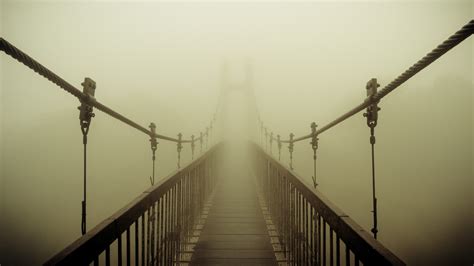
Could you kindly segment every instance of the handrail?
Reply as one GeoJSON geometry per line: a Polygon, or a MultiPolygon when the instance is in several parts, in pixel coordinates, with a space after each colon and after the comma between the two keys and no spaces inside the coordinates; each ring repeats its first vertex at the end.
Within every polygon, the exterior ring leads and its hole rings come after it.
{"type": "Polygon", "coordinates": [[[121,248],[122,234],[126,233],[126,243],[127,249],[125,258],[130,266],[130,249],[133,245],[130,240],[130,231],[135,223],[135,243],[133,248],[135,253],[135,264],[139,265],[138,261],[149,263],[157,260],[170,265],[176,259],[184,245],[183,241],[187,240],[208,196],[212,191],[217,178],[216,167],[217,153],[223,148],[220,142],[202,155],[179,170],[174,172],[144,192],[134,200],[99,224],[47,261],[44,265],[87,265],[93,262],[97,262],[100,255],[105,253],[106,264],[110,262],[110,246],[114,241],[118,241],[118,258],[119,262],[124,258],[121,248]],[[157,246],[154,246],[155,238],[157,246]]]}
{"type": "Polygon", "coordinates": [[[336,265],[340,265],[341,260],[350,260],[351,251],[357,266],[359,261],[366,265],[405,265],[404,262],[374,238],[345,213],[328,200],[321,192],[317,190],[291,170],[284,166],[255,143],[250,143],[254,156],[254,170],[259,180],[259,184],[263,191],[273,222],[278,232],[278,237],[284,253],[288,261],[300,265],[326,265],[326,262],[337,262],[336,265]],[[342,257],[341,244],[345,245],[345,255],[342,257]],[[325,229],[327,224],[330,230],[325,229]]]}
{"type": "MultiPolygon", "coordinates": [[[[77,98],[82,102],[94,107],[101,111],[126,124],[144,133],[149,136],[178,143],[178,139],[160,134],[154,133],[145,127],[142,126],[130,119],[101,103],[94,98],[83,92],[78,89],[50,70],[3,38],[0,38],[0,49],[13,58],[22,63],[31,69],[77,98]]],[[[189,139],[183,139],[180,143],[190,143],[193,141],[189,139]]],[[[201,139],[201,137],[195,139],[195,141],[201,139]]]]}
{"type": "MultiPolygon", "coordinates": [[[[447,52],[469,37],[474,33],[474,20],[471,20],[459,30],[414,64],[374,95],[365,99],[364,101],[329,123],[321,127],[316,131],[316,135],[320,135],[335,126],[363,110],[373,104],[378,102],[409,79],[422,70],[438,59],[447,52]]],[[[293,143],[308,139],[312,137],[313,133],[294,138],[292,141],[293,143]]],[[[289,139],[282,140],[281,141],[283,143],[290,143],[289,139]]]]}

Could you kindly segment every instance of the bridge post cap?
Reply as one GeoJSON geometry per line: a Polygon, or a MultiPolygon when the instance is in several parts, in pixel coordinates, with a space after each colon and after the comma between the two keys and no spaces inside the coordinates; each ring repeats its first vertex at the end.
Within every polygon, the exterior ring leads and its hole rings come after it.
{"type": "Polygon", "coordinates": [[[151,122],[149,126],[150,130],[154,133],[155,133],[156,127],[155,123],[151,122]]]}
{"type": "Polygon", "coordinates": [[[377,92],[377,88],[380,87],[380,84],[377,83],[377,79],[375,78],[373,78],[369,80],[366,85],[367,95],[369,97],[374,96],[377,92]]]}
{"type": "Polygon", "coordinates": [[[179,153],[182,149],[182,133],[178,133],[178,138],[177,149],[179,153]]]}
{"type": "Polygon", "coordinates": [[[85,97],[81,99],[80,98],[81,104],[78,108],[79,112],[80,110],[79,117],[82,133],[86,135],[88,132],[89,127],[91,123],[91,119],[96,116],[93,112],[93,108],[90,104],[90,102],[95,101],[94,94],[95,96],[96,82],[89,78],[87,76],[81,84],[83,87],[83,92],[85,97]]]}
{"type": "Polygon", "coordinates": [[[94,98],[95,94],[96,86],[96,82],[90,78],[89,77],[85,77],[84,81],[80,84],[83,86],[83,93],[84,93],[88,96],[94,98]]]}
{"type": "Polygon", "coordinates": [[[381,109],[377,106],[377,102],[374,102],[373,99],[377,92],[377,88],[380,86],[377,82],[377,78],[373,78],[368,81],[366,85],[367,95],[367,100],[371,102],[371,104],[367,107],[366,112],[362,115],[367,118],[367,124],[370,128],[374,128],[377,124],[378,117],[378,113],[381,109]]]}
{"type": "Polygon", "coordinates": [[[156,127],[155,123],[151,122],[149,126],[151,132],[150,137],[151,148],[154,152],[157,148],[157,144],[158,144],[156,136],[156,127]]]}

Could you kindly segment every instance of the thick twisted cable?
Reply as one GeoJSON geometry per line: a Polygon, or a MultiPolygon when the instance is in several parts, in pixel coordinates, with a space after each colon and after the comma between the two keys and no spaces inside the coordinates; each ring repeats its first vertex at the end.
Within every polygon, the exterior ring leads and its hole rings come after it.
{"type": "Polygon", "coordinates": [[[457,45],[473,34],[474,30],[474,20],[471,21],[433,50],[404,72],[391,82],[383,88],[374,96],[374,100],[377,101],[381,99],[396,88],[412,77],[427,66],[439,58],[444,54],[457,45]]]}
{"type": "MultiPolygon", "coordinates": [[[[458,31],[429,53],[387,85],[371,98],[367,99],[363,102],[341,116],[317,130],[316,134],[318,135],[333,127],[368,107],[372,103],[380,101],[384,97],[426,67],[463,41],[474,33],[474,20],[472,20],[467,24],[465,25],[458,31]]],[[[312,137],[312,134],[308,134],[294,139],[294,142],[296,142],[307,139],[312,137]]],[[[288,142],[288,140],[282,140],[282,142],[288,142]]]]}
{"type": "Polygon", "coordinates": [[[86,100],[85,96],[82,92],[48,69],[19,49],[14,46],[4,39],[0,37],[0,50],[4,51],[4,52],[17,60],[27,66],[34,71],[57,85],[76,97],[80,100],[86,100]]]}
{"type": "MultiPolygon", "coordinates": [[[[4,39],[0,37],[0,49],[9,55],[25,65],[40,75],[44,77],[77,98],[82,102],[84,102],[113,117],[146,134],[161,139],[175,142],[179,141],[174,138],[158,134],[154,134],[144,127],[129,119],[97,101],[89,97],[81,91],[32,58],[22,51],[4,39]]],[[[182,140],[183,143],[187,143],[191,140],[182,140]]]]}

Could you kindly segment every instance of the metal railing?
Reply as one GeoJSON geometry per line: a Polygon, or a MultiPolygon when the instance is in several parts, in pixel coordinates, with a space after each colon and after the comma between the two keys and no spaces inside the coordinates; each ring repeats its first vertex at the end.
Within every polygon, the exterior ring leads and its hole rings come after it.
{"type": "Polygon", "coordinates": [[[179,255],[189,241],[193,231],[193,227],[199,220],[205,201],[212,191],[217,179],[216,166],[222,144],[217,144],[203,155],[159,182],[123,208],[85,234],[45,263],[45,265],[87,265],[92,263],[98,266],[100,261],[105,261],[105,265],[131,265],[171,265],[179,260],[179,255]]]}
{"type": "Polygon", "coordinates": [[[470,20],[470,21],[431,51],[402,73],[379,91],[376,91],[372,94],[368,94],[368,97],[364,101],[348,111],[334,120],[321,127],[315,131],[299,137],[294,136],[287,139],[277,139],[278,134],[273,135],[273,131],[265,127],[259,115],[258,115],[257,120],[260,130],[260,134],[265,137],[265,141],[266,143],[271,140],[277,141],[279,143],[294,143],[311,138],[315,135],[319,135],[323,133],[373,104],[377,103],[390,93],[396,89],[405,82],[422,70],[438,59],[450,50],[471,36],[474,32],[474,20],[470,20]]]}
{"type": "Polygon", "coordinates": [[[323,126],[318,129],[316,122],[312,122],[310,126],[310,133],[302,136],[297,137],[293,133],[289,133],[289,139],[284,139],[278,134],[274,134],[274,132],[265,126],[257,110],[257,130],[260,134],[259,141],[264,148],[272,154],[273,149],[272,145],[274,141],[277,143],[279,159],[281,152],[282,144],[287,142],[289,154],[289,165],[291,170],[293,170],[293,154],[296,143],[304,140],[311,139],[311,147],[313,151],[313,172],[312,181],[315,188],[318,186],[317,175],[317,150],[319,146],[319,136],[332,128],[365,109],[367,111],[362,115],[367,118],[367,125],[370,130],[369,142],[371,146],[372,194],[372,206],[373,226],[371,230],[375,239],[379,231],[377,220],[377,207],[375,151],[376,136],[375,131],[378,121],[379,104],[382,99],[412,77],[468,38],[474,33],[474,19],[470,21],[431,51],[402,73],[396,78],[385,86],[379,91],[377,91],[379,86],[377,79],[373,78],[368,81],[366,85],[366,90],[367,96],[362,102],[334,120],[323,126]]]}
{"type": "Polygon", "coordinates": [[[177,143],[177,167],[181,168],[181,152],[185,143],[189,143],[191,148],[191,154],[193,160],[194,158],[195,143],[199,142],[201,153],[203,150],[203,141],[207,150],[209,144],[209,140],[212,136],[213,126],[216,121],[216,114],[213,115],[209,125],[205,129],[204,134],[202,130],[197,138],[192,134],[190,139],[183,139],[182,133],[177,134],[178,138],[171,137],[163,135],[157,133],[155,123],[151,122],[148,129],[96,100],[95,96],[96,84],[92,79],[86,77],[82,84],[83,88],[82,92],[55,73],[50,70],[27,54],[4,39],[0,37],[0,51],[2,51],[58,86],[78,99],[81,104],[78,108],[80,112],[79,117],[81,131],[83,135],[82,141],[83,145],[83,200],[81,204],[82,213],[81,218],[81,231],[84,236],[87,231],[87,151],[88,135],[92,119],[96,115],[92,112],[94,107],[99,110],[136,129],[150,137],[150,141],[152,154],[152,174],[149,179],[152,186],[155,182],[155,166],[156,152],[159,139],[177,143]]]}
{"type": "Polygon", "coordinates": [[[346,214],[339,209],[314,188],[295,173],[281,164],[257,145],[252,143],[251,148],[253,155],[253,167],[264,196],[271,217],[277,231],[281,249],[286,258],[289,265],[361,265],[406,265],[400,259],[381,244],[346,214]]]}

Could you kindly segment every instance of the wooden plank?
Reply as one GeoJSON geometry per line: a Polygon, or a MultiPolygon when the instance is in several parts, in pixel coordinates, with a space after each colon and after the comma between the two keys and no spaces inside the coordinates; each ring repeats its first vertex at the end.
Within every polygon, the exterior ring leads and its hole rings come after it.
{"type": "Polygon", "coordinates": [[[268,233],[265,221],[258,201],[256,189],[254,181],[249,177],[236,177],[226,176],[221,178],[219,185],[216,188],[216,193],[200,238],[194,250],[190,265],[277,265],[275,257],[268,233]]]}

